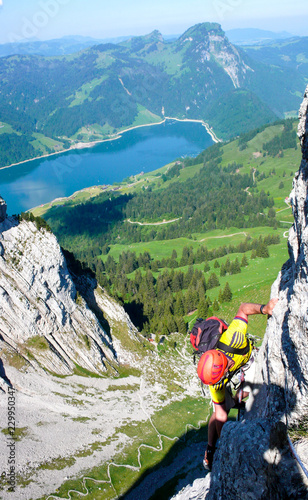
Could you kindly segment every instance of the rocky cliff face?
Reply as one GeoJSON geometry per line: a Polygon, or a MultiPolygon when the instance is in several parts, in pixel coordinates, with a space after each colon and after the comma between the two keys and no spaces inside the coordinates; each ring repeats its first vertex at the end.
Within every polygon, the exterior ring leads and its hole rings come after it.
{"type": "MultiPolygon", "coordinates": [[[[225,34],[220,25],[215,23],[203,23],[195,26],[186,31],[179,39],[178,45],[185,48],[186,53],[198,63],[202,65],[207,66],[209,62],[216,62],[218,66],[223,68],[226,73],[230,77],[235,88],[239,88],[243,85],[247,71],[253,71],[249,66],[245,64],[236,47],[231,44],[225,34]]],[[[211,71],[210,67],[206,70],[211,71]]]]}
{"type": "MultiPolygon", "coordinates": [[[[0,227],[0,450],[2,468],[0,472],[0,499],[21,498],[27,500],[53,494],[69,478],[81,477],[79,487],[84,492],[87,486],[82,486],[85,473],[112,463],[125,447],[131,448],[134,434],[127,433],[126,428],[134,429],[148,421],[147,432],[153,430],[151,416],[173,398],[177,401],[185,390],[175,391],[168,400],[164,395],[167,391],[164,381],[173,369],[173,378],[177,377],[178,360],[176,352],[166,361],[162,361],[149,342],[140,336],[122,307],[97,285],[96,280],[88,274],[77,273],[78,266],[71,256],[61,250],[54,235],[42,228],[38,229],[35,223],[26,221],[19,222],[13,218],[5,218],[0,227]]],[[[188,395],[198,393],[198,386],[191,388],[191,359],[185,360],[186,372],[183,378],[182,360],[178,380],[180,385],[186,384],[188,395]]]]}
{"type": "Polygon", "coordinates": [[[0,222],[3,222],[5,220],[6,216],[6,212],[7,206],[4,200],[3,200],[0,195],[0,222]]]}
{"type": "Polygon", "coordinates": [[[33,222],[18,222],[13,218],[6,218],[0,225],[0,343],[2,350],[1,359],[11,365],[25,368],[31,366],[37,370],[43,370],[60,375],[68,375],[79,369],[98,374],[108,372],[115,373],[117,368],[119,352],[122,348],[118,342],[117,349],[113,343],[109,328],[104,329],[108,315],[119,321],[125,321],[134,336],[135,330],[128,317],[121,308],[107,300],[102,290],[95,289],[95,285],[81,279],[74,281],[68,269],[66,261],[54,235],[44,229],[38,230],[33,222]]]}
{"type": "MultiPolygon", "coordinates": [[[[212,473],[204,479],[182,491],[176,498],[180,500],[205,498],[209,500],[216,499],[300,499],[308,498],[307,482],[289,448],[287,436],[297,427],[307,428],[308,398],[308,228],[308,86],[300,110],[298,134],[301,142],[303,157],[299,170],[294,179],[291,199],[294,216],[294,223],[289,235],[288,245],[290,258],[284,265],[272,289],[272,296],[279,296],[279,301],[274,310],[273,316],[269,319],[263,344],[258,356],[252,397],[250,397],[248,410],[243,421],[239,423],[227,423],[224,427],[214,462],[212,473]]],[[[307,463],[308,439],[300,442],[298,446],[303,461],[307,463]]]]}

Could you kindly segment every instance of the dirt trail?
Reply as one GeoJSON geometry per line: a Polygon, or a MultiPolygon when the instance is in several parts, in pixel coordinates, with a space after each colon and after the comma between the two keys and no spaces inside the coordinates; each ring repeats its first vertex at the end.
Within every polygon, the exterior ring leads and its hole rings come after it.
{"type": "Polygon", "coordinates": [[[237,232],[239,233],[234,233],[225,235],[217,236],[213,236],[201,239],[202,240],[197,240],[200,242],[206,241],[208,239],[217,239],[231,237],[242,234],[246,236],[249,235],[245,232],[237,232]]]}

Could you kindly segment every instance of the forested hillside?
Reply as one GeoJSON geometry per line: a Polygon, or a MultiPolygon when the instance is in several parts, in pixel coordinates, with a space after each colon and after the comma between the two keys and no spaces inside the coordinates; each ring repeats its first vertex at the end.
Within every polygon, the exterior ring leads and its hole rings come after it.
{"type": "Polygon", "coordinates": [[[295,37],[287,40],[272,41],[262,45],[248,46],[244,48],[245,52],[252,58],[260,62],[271,65],[280,66],[293,70],[295,69],[306,78],[308,77],[308,37],[295,37]]]}
{"type": "Polygon", "coordinates": [[[219,24],[203,23],[190,28],[177,40],[167,43],[157,30],[147,36],[133,38],[119,44],[101,44],[72,55],[50,58],[32,55],[0,57],[0,75],[2,83],[0,98],[0,167],[29,158],[69,148],[80,142],[90,142],[107,138],[126,128],[136,125],[160,121],[166,116],[188,119],[200,119],[209,123],[219,137],[224,139],[233,137],[292,112],[299,107],[300,93],[305,86],[304,76],[296,67],[270,66],[249,57],[242,49],[234,47],[227,39],[219,24]]]}
{"type": "Polygon", "coordinates": [[[253,186],[253,174],[239,173],[242,165],[235,162],[224,169],[220,167],[222,148],[213,146],[203,154],[203,166],[195,175],[184,182],[173,182],[169,184],[168,189],[164,189],[164,180],[169,178],[176,179],[181,169],[185,169],[185,161],[171,168],[161,179],[162,183],[159,189],[152,191],[151,186],[139,193],[122,194],[106,192],[96,197],[92,203],[77,206],[69,212],[64,208],[55,208],[46,214],[47,220],[52,219],[55,232],[64,239],[81,234],[86,226],[88,237],[94,241],[99,235],[99,245],[115,243],[119,239],[124,243],[171,239],[196,232],[205,232],[214,229],[224,229],[228,227],[254,227],[260,225],[275,225],[274,217],[263,214],[275,204],[272,197],[263,190],[259,193],[251,194],[247,191],[253,186]],[[161,226],[142,226],[129,223],[133,220],[152,222],[177,218],[177,223],[161,226]],[[94,222],[89,225],[89,219],[94,222]]]}
{"type": "Polygon", "coordinates": [[[274,273],[282,257],[271,259],[273,248],[277,247],[273,255],[281,252],[283,229],[288,222],[290,207],[284,202],[291,189],[291,183],[300,153],[297,146],[294,120],[286,120],[269,127],[264,126],[228,143],[213,145],[196,158],[177,161],[155,172],[141,176],[134,182],[130,178],[87,201],[77,197],[67,202],[35,210],[34,213],[43,215],[65,249],[73,270],[82,266],[95,274],[98,281],[122,302],[136,324],[145,335],[154,332],[165,334],[176,331],[185,333],[190,315],[194,310],[200,317],[215,312],[232,299],[234,279],[235,275],[245,275],[244,282],[248,277],[254,262],[269,258],[274,273]],[[208,247],[209,234],[217,242],[208,247]]]}

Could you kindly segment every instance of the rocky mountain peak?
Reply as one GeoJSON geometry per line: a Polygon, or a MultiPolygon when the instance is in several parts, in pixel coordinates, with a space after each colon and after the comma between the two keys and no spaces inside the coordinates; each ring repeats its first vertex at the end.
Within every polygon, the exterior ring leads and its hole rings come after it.
{"type": "Polygon", "coordinates": [[[137,53],[145,51],[149,51],[156,50],[160,45],[163,46],[164,42],[162,34],[158,30],[154,30],[154,31],[146,35],[133,37],[127,41],[119,45],[131,48],[132,52],[137,53]]]}
{"type": "Polygon", "coordinates": [[[195,59],[198,64],[207,65],[214,62],[226,72],[231,79],[235,88],[239,88],[243,85],[247,71],[252,71],[250,67],[245,63],[237,48],[230,43],[221,27],[218,23],[203,23],[194,26],[185,32],[179,39],[177,43],[177,50],[184,50],[187,58],[191,59],[195,59]]]}
{"type": "Polygon", "coordinates": [[[218,34],[224,36],[224,32],[221,27],[221,25],[217,23],[205,22],[203,23],[199,23],[191,27],[183,33],[179,39],[179,41],[183,41],[188,37],[203,38],[210,35],[218,34]]]}
{"type": "Polygon", "coordinates": [[[153,40],[154,41],[158,41],[163,42],[163,36],[159,30],[155,30],[149,34],[148,37],[148,38],[153,40]]]}

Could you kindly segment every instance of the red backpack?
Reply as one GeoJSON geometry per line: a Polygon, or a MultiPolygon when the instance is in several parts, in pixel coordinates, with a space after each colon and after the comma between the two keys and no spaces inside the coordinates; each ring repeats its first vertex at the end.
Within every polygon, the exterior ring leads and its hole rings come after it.
{"type": "Polygon", "coordinates": [[[213,316],[206,319],[197,319],[190,333],[190,340],[192,345],[197,352],[195,353],[200,355],[209,350],[215,349],[223,332],[227,330],[228,324],[223,320],[213,316]]]}
{"type": "Polygon", "coordinates": [[[235,354],[243,356],[249,352],[250,346],[250,342],[248,341],[246,346],[240,348],[232,347],[219,341],[220,337],[227,329],[229,325],[223,320],[216,317],[210,317],[205,320],[203,319],[197,319],[190,333],[190,341],[195,350],[194,355],[194,360],[196,355],[200,356],[206,351],[217,348],[228,354],[235,354]]]}

